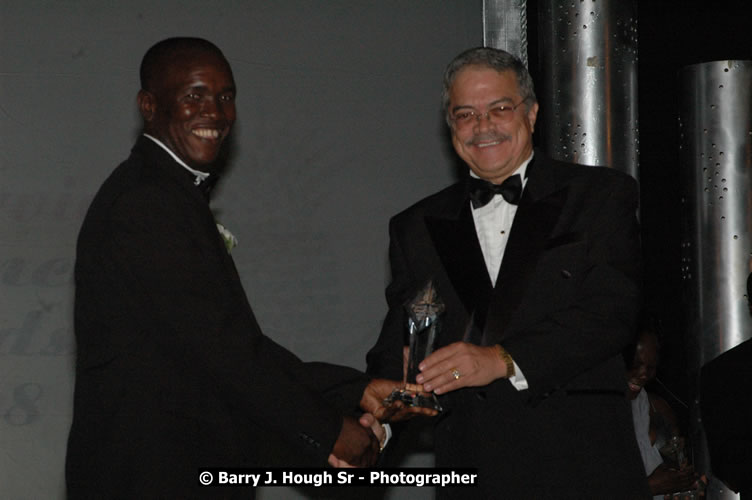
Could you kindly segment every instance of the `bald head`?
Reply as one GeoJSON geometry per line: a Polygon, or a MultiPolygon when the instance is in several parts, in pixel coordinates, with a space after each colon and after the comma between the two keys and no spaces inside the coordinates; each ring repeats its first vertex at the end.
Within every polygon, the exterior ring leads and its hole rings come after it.
{"type": "Polygon", "coordinates": [[[162,81],[174,66],[183,66],[198,55],[205,54],[210,54],[223,61],[229,71],[230,67],[221,51],[217,46],[205,39],[188,37],[176,37],[162,40],[151,47],[143,57],[140,68],[140,81],[142,90],[153,91],[160,86],[162,81]]]}

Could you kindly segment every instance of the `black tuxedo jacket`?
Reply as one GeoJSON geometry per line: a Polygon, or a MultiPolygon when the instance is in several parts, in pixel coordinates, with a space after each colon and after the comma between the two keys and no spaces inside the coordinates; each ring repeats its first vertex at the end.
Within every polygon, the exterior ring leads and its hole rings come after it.
{"type": "Polygon", "coordinates": [[[481,488],[439,489],[439,496],[450,498],[641,498],[649,496],[632,425],[621,350],[633,340],[640,301],[640,245],[636,218],[637,196],[635,180],[614,170],[554,162],[538,151],[528,169],[528,180],[513,224],[495,288],[489,279],[472,219],[466,181],[462,181],[413,205],[390,221],[392,280],[386,292],[389,309],[380,337],[368,355],[368,373],[400,377],[407,322],[403,305],[430,279],[447,306],[439,336],[441,346],[464,339],[474,330],[486,345],[501,343],[510,353],[528,380],[529,390],[517,391],[508,380],[498,380],[485,387],[458,390],[441,397],[447,410],[438,417],[434,436],[437,466],[478,467],[481,488]]]}
{"type": "Polygon", "coordinates": [[[75,273],[75,327],[77,350],[74,416],[68,444],[66,471],[69,498],[152,498],[253,497],[252,490],[198,488],[197,468],[207,466],[229,467],[276,466],[324,466],[340,430],[343,412],[356,407],[368,379],[353,369],[318,363],[305,363],[261,333],[231,259],[219,234],[206,198],[193,183],[193,177],[150,139],[141,136],[128,159],[113,172],[93,200],[79,235],[75,273]]]}
{"type": "Polygon", "coordinates": [[[736,492],[740,492],[742,500],[752,497],[752,339],[748,339],[705,364],[701,370],[700,406],[713,475],[721,479],[736,492]]]}

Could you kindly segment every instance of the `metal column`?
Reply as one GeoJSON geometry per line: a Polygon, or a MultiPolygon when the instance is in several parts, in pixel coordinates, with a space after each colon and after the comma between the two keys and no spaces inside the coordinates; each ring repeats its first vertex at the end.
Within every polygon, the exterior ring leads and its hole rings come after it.
{"type": "Polygon", "coordinates": [[[527,66],[528,62],[526,0],[483,0],[483,46],[504,50],[516,56],[527,66]]]}
{"type": "Polygon", "coordinates": [[[541,0],[539,4],[540,56],[541,75],[537,91],[541,103],[543,147],[552,158],[588,165],[610,166],[638,178],[637,49],[637,8],[635,0],[610,0],[565,2],[558,0],[541,0]]]}
{"type": "MultiPolygon", "coordinates": [[[[752,61],[730,61],[726,60],[687,66],[680,72],[681,86],[680,92],[681,172],[683,184],[682,275],[689,344],[689,363],[691,371],[699,370],[703,365],[752,336],[752,318],[747,308],[746,279],[752,268],[752,61]]],[[[708,500],[738,498],[719,482],[711,484],[708,490],[708,500]]],[[[697,459],[699,470],[709,470],[707,452],[703,450],[697,459]]],[[[699,436],[701,427],[696,399],[692,424],[699,436]]]]}

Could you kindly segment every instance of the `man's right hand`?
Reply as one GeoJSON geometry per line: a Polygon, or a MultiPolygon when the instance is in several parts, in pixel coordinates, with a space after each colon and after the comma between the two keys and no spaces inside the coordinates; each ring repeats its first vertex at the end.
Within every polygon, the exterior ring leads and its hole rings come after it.
{"type": "Polygon", "coordinates": [[[699,476],[692,468],[675,469],[668,466],[663,462],[652,472],[648,479],[651,491],[654,495],[663,494],[670,494],[675,492],[700,489],[699,476]]]}
{"type": "MultiPolygon", "coordinates": [[[[386,408],[383,404],[384,399],[401,386],[401,382],[385,379],[372,379],[364,391],[361,399],[360,406],[362,410],[373,415],[381,422],[395,422],[405,420],[420,415],[431,417],[439,414],[436,410],[418,407],[408,407],[398,400],[390,406],[386,408]]],[[[408,383],[408,389],[418,392],[423,390],[420,386],[410,386],[408,383]]]]}
{"type": "Polygon", "coordinates": [[[379,455],[380,445],[379,441],[370,428],[363,427],[355,418],[345,415],[341,431],[338,438],[329,457],[329,464],[335,467],[345,466],[349,465],[357,467],[367,467],[373,465],[376,461],[379,455]]]}

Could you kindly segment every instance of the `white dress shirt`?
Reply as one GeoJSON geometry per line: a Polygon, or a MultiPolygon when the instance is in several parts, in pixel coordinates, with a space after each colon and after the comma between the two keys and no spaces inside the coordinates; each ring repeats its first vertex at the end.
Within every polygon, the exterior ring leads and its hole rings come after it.
{"type": "MultiPolygon", "coordinates": [[[[650,404],[648,395],[644,388],[640,390],[636,399],[631,401],[633,421],[637,442],[641,455],[645,470],[646,476],[650,476],[659,465],[663,463],[663,459],[659,451],[655,445],[650,442],[650,404]]],[[[657,500],[663,499],[663,495],[655,495],[652,499],[657,500]]]]}
{"type": "MultiPolygon", "coordinates": [[[[476,209],[471,206],[471,210],[478,239],[483,255],[487,270],[493,286],[495,287],[498,274],[511,229],[518,206],[505,201],[501,194],[496,194],[488,204],[476,209]]],[[[515,375],[509,378],[510,382],[519,390],[524,390],[528,388],[527,382],[519,366],[514,361],[515,375]]],[[[526,171],[529,163],[532,159],[533,154],[511,175],[520,174],[523,192],[527,182],[526,171]]],[[[470,175],[477,178],[479,177],[471,171],[470,175]]]]}

